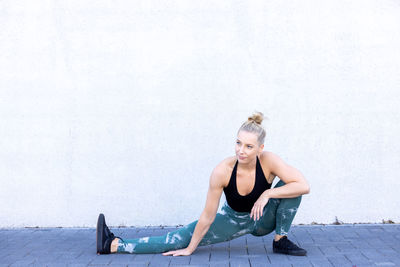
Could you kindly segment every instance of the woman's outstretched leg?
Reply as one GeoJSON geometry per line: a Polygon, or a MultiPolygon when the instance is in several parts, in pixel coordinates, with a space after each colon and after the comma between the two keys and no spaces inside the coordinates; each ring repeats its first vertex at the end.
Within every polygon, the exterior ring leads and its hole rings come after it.
{"type": "MultiPolygon", "coordinates": [[[[189,245],[192,236],[198,220],[197,220],[181,228],[161,236],[151,236],[139,238],[118,240],[118,244],[117,253],[159,253],[185,248],[189,245]]],[[[202,246],[227,241],[249,233],[253,230],[254,224],[251,219],[249,213],[241,213],[233,211],[226,203],[222,208],[221,212],[217,213],[214,221],[205,235],[200,242],[198,246],[202,246]]]]}

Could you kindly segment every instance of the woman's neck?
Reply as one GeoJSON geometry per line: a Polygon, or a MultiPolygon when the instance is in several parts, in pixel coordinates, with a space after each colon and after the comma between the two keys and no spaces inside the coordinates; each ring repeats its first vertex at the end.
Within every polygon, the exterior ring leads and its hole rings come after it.
{"type": "Polygon", "coordinates": [[[254,160],[250,162],[246,163],[244,163],[238,162],[238,167],[240,167],[240,169],[247,171],[252,171],[256,168],[257,160],[257,159],[254,160]]]}

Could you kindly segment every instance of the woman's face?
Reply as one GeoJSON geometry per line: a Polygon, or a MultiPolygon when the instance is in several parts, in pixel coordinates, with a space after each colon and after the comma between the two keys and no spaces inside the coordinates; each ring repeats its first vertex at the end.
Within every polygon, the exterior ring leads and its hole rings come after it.
{"type": "Polygon", "coordinates": [[[265,146],[262,143],[261,147],[258,143],[256,134],[242,130],[238,134],[236,142],[235,150],[237,158],[240,162],[246,163],[255,160],[256,156],[260,154],[265,146]]]}

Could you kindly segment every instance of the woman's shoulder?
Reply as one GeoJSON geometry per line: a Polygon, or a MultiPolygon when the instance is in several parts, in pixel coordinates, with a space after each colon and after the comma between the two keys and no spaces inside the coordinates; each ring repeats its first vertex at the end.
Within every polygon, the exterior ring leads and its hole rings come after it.
{"type": "Polygon", "coordinates": [[[279,157],[278,155],[270,151],[263,151],[260,156],[260,160],[266,163],[269,163],[267,162],[272,161],[279,157]]]}
{"type": "Polygon", "coordinates": [[[230,175],[232,173],[234,166],[236,162],[236,157],[234,156],[230,156],[232,157],[228,157],[219,162],[214,169],[213,173],[217,176],[221,183],[225,186],[229,183],[230,175]]]}
{"type": "Polygon", "coordinates": [[[234,170],[233,169],[235,164],[237,160],[236,156],[231,156],[222,160],[218,165],[219,166],[224,169],[228,171],[234,170]]]}
{"type": "Polygon", "coordinates": [[[265,175],[268,175],[267,179],[268,183],[272,183],[276,176],[277,175],[273,173],[271,166],[272,163],[275,162],[278,155],[270,151],[263,151],[259,157],[261,165],[265,175]]]}
{"type": "Polygon", "coordinates": [[[225,173],[233,170],[236,161],[236,157],[234,156],[230,156],[232,157],[228,157],[219,162],[216,166],[215,169],[219,172],[225,173]]]}

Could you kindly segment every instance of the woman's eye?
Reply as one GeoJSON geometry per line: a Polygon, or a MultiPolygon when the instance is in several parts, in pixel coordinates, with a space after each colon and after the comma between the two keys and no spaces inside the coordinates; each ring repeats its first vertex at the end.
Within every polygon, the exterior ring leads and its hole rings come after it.
{"type": "Polygon", "coordinates": [[[252,147],[253,146],[249,146],[247,147],[251,149],[252,147]]]}

